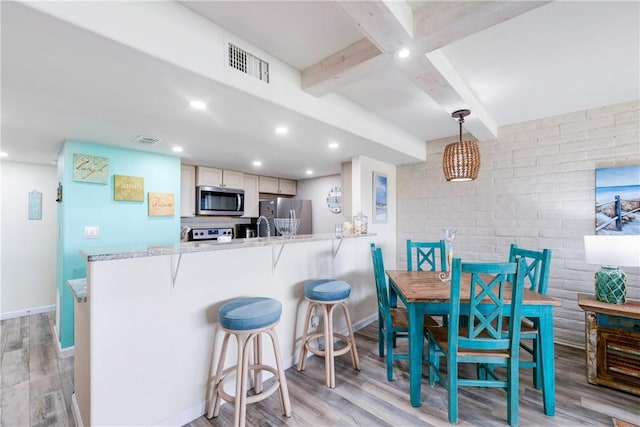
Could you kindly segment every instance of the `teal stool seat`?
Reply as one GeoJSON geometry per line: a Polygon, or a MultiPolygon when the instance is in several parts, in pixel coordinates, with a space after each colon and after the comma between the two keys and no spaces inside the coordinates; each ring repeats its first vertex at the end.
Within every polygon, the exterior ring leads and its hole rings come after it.
{"type": "Polygon", "coordinates": [[[357,352],[356,343],[346,302],[350,295],[351,287],[346,281],[331,279],[320,279],[307,282],[304,287],[305,297],[309,304],[307,308],[298,363],[298,371],[304,370],[308,351],[325,359],[326,386],[330,388],[335,388],[335,370],[334,357],[350,353],[354,369],[360,370],[359,358],[357,352]],[[333,320],[333,315],[335,308],[342,308],[348,332],[348,336],[334,331],[333,320]],[[315,308],[322,312],[323,322],[322,332],[309,333],[309,327],[315,308]],[[339,349],[335,348],[334,339],[342,341],[345,345],[339,349]],[[323,348],[311,344],[320,339],[322,340],[323,348]]]}
{"type": "Polygon", "coordinates": [[[349,297],[351,289],[350,285],[342,280],[326,279],[321,279],[317,280],[313,280],[305,284],[304,289],[305,296],[310,299],[321,301],[336,301],[346,299],[349,297]]]}
{"type": "Polygon", "coordinates": [[[224,328],[234,330],[248,330],[260,328],[270,325],[280,319],[282,308],[281,303],[277,300],[271,298],[261,297],[252,297],[233,300],[225,304],[220,308],[218,313],[220,323],[224,328]]]}
{"type": "Polygon", "coordinates": [[[213,388],[208,404],[207,418],[218,417],[221,401],[224,400],[235,405],[233,427],[244,427],[246,422],[246,405],[264,400],[278,390],[280,397],[282,414],[287,417],[291,417],[291,407],[284,369],[275,328],[279,321],[282,311],[282,305],[278,300],[264,297],[249,297],[233,300],[221,306],[218,311],[218,319],[224,333],[216,373],[210,384],[213,388]],[[264,334],[270,337],[276,366],[263,364],[261,337],[264,334]],[[237,349],[236,365],[225,369],[224,367],[229,340],[232,335],[236,337],[237,349]],[[267,389],[263,391],[262,370],[271,373],[275,379],[267,389]],[[229,380],[235,380],[235,391],[232,395],[224,386],[229,380]],[[253,372],[253,394],[248,393],[249,374],[253,372]],[[250,355],[254,357],[250,362],[250,355]]]}

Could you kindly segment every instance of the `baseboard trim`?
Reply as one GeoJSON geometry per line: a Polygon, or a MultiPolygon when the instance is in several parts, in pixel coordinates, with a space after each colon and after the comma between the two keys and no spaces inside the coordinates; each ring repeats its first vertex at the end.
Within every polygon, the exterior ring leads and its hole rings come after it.
{"type": "Polygon", "coordinates": [[[65,348],[64,349],[61,347],[60,340],[57,334],[57,329],[54,327],[52,327],[52,331],[55,338],[55,341],[57,345],[58,358],[67,358],[73,356],[74,356],[74,346],[65,348]]]}
{"type": "Polygon", "coordinates": [[[81,416],[78,403],[77,401],[75,391],[72,395],[72,412],[76,427],[83,427],[82,417],[81,416]]]}
{"type": "Polygon", "coordinates": [[[37,307],[29,308],[21,310],[14,311],[2,313],[0,315],[0,320],[11,319],[11,318],[22,317],[42,313],[50,312],[55,310],[55,304],[53,305],[49,305],[37,307]]]}
{"type": "Polygon", "coordinates": [[[183,411],[176,415],[157,424],[159,426],[179,426],[187,424],[191,422],[204,415],[206,407],[206,402],[203,401],[183,411]]]}

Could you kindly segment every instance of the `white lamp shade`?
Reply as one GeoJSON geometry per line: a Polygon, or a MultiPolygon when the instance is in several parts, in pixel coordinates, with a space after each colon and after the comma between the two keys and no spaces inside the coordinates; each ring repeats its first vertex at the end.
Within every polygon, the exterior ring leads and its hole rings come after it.
{"type": "Polygon", "coordinates": [[[585,252],[585,259],[587,263],[599,265],[616,266],[640,266],[640,235],[594,235],[592,236],[584,236],[585,252]]]}

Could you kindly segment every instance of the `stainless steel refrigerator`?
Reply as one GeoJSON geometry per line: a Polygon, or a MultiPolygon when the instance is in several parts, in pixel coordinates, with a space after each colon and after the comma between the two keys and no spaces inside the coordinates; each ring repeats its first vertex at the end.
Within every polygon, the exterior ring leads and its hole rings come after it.
{"type": "MultiPolygon", "coordinates": [[[[272,199],[259,201],[259,214],[266,217],[268,219],[272,236],[279,235],[274,225],[273,218],[290,218],[292,209],[295,213],[295,217],[300,219],[300,223],[296,235],[308,234],[312,234],[312,215],[311,200],[307,200],[277,197],[272,199]]],[[[266,224],[262,221],[259,227],[259,237],[266,237],[267,233],[266,224]]]]}

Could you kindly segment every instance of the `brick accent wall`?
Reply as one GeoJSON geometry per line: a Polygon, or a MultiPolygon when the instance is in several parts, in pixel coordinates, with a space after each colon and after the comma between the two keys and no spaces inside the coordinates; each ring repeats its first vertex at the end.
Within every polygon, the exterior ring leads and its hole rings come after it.
{"type": "MultiPolygon", "coordinates": [[[[398,185],[397,268],[406,268],[406,239],[421,240],[438,240],[445,228],[458,229],[454,245],[455,255],[470,261],[507,261],[510,243],[533,249],[549,248],[553,251],[548,295],[561,299],[562,305],[554,314],[555,341],[584,347],[584,313],[577,305],[577,293],[594,293],[594,273],[599,267],[585,263],[583,235],[594,234],[595,168],[640,164],[640,100],[625,103],[550,117],[500,128],[498,140],[480,142],[481,166],[478,179],[472,182],[446,182],[442,170],[442,155],[445,145],[458,139],[450,138],[427,142],[427,162],[400,166],[397,173],[398,185]]],[[[625,267],[628,298],[640,299],[640,268],[625,267]]]]}

